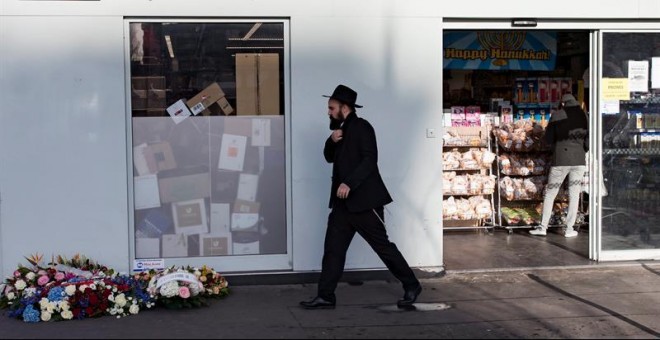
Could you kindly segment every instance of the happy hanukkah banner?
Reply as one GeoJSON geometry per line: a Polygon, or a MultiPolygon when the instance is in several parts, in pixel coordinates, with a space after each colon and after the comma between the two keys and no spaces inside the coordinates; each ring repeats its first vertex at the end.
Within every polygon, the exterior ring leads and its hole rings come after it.
{"type": "Polygon", "coordinates": [[[473,69],[502,70],[525,70],[548,71],[555,69],[557,42],[556,32],[534,31],[455,31],[443,33],[443,68],[468,70],[473,69]]]}

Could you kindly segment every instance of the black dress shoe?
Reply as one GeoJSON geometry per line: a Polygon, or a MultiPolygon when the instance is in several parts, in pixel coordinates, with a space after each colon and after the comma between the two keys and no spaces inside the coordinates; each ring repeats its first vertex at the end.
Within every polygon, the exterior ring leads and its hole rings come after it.
{"type": "Polygon", "coordinates": [[[403,308],[412,306],[421,292],[423,290],[422,289],[421,285],[417,285],[417,286],[411,289],[407,290],[405,290],[404,295],[402,299],[398,300],[397,305],[398,307],[403,308]]]}
{"type": "Polygon", "coordinates": [[[317,296],[317,297],[314,298],[308,301],[304,301],[300,302],[300,304],[303,308],[308,309],[334,309],[336,304],[334,303],[336,302],[329,301],[317,296]]]}

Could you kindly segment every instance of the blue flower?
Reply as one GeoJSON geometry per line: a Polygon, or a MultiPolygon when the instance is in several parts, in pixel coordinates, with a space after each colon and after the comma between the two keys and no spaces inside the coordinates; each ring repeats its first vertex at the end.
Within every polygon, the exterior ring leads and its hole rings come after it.
{"type": "Polygon", "coordinates": [[[51,289],[48,294],[48,300],[54,302],[63,300],[64,297],[66,293],[65,293],[64,289],[60,286],[51,289]]]}
{"type": "Polygon", "coordinates": [[[22,314],[24,322],[35,323],[40,321],[40,315],[39,311],[35,310],[32,305],[28,305],[25,309],[22,314]]]}

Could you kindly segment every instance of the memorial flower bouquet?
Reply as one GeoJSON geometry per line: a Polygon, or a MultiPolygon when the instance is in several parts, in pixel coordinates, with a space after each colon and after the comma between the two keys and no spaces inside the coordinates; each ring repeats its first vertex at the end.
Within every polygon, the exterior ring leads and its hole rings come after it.
{"type": "Polygon", "coordinates": [[[80,255],[76,255],[70,260],[59,256],[46,265],[43,264],[43,255],[36,254],[26,258],[31,266],[19,265],[11,277],[7,278],[0,290],[0,309],[8,309],[7,315],[28,322],[70,320],[107,315],[122,316],[137,314],[140,310],[153,307],[154,302],[146,291],[146,283],[129,276],[118,275],[112,270],[80,255]]]}
{"type": "Polygon", "coordinates": [[[147,290],[152,297],[160,304],[168,308],[174,309],[207,306],[209,298],[221,298],[229,294],[228,283],[224,277],[211,268],[205,266],[198,268],[189,266],[176,268],[174,266],[159,272],[151,271],[148,275],[150,277],[147,290]]]}

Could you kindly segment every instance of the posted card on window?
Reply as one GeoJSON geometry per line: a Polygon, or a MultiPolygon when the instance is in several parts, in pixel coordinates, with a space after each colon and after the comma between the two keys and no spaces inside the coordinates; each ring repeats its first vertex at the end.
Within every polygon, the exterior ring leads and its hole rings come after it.
{"type": "Polygon", "coordinates": [[[172,118],[176,125],[184,120],[188,117],[191,116],[191,112],[183,100],[179,100],[167,108],[167,112],[172,118]]]}
{"type": "Polygon", "coordinates": [[[270,119],[252,119],[252,146],[271,146],[271,123],[270,119]]]}
{"type": "Polygon", "coordinates": [[[254,202],[256,198],[258,187],[259,176],[254,174],[241,173],[239,177],[239,182],[238,186],[237,199],[242,200],[254,202]]]}
{"type": "Polygon", "coordinates": [[[162,236],[162,257],[187,257],[188,255],[187,235],[181,234],[166,234],[162,236]]]}
{"type": "Polygon", "coordinates": [[[211,216],[210,233],[225,233],[230,231],[230,203],[211,203],[211,216]]]}
{"type": "Polygon", "coordinates": [[[188,235],[195,234],[208,233],[208,226],[204,199],[198,199],[194,200],[172,203],[172,210],[175,228],[175,232],[178,234],[183,234],[188,235]]]}
{"type": "Polygon", "coordinates": [[[160,207],[161,205],[158,182],[157,175],[146,175],[144,176],[140,176],[134,177],[134,185],[135,209],[137,210],[160,207]]]}
{"type": "Polygon", "coordinates": [[[221,144],[221,150],[218,165],[218,169],[237,171],[243,171],[243,167],[245,158],[247,139],[248,137],[228,134],[223,134],[221,144]]]}

